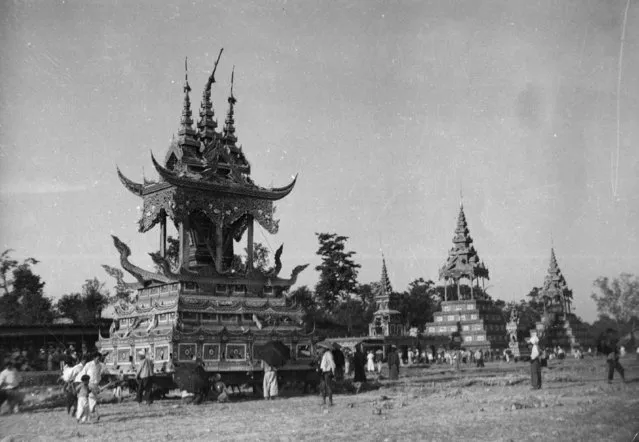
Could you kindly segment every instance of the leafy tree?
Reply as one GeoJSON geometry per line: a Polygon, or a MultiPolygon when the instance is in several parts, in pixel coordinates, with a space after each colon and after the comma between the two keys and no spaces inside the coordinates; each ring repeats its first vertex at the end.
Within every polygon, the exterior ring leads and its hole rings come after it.
{"type": "MultiPolygon", "coordinates": [[[[169,235],[167,238],[166,245],[165,258],[168,262],[170,266],[172,271],[177,271],[179,263],[180,257],[179,248],[180,246],[179,239],[173,237],[169,235]]],[[[159,265],[155,264],[155,272],[161,273],[161,269],[159,265]]],[[[160,251],[155,252],[159,255],[160,251]]]]}
{"type": "Polygon", "coordinates": [[[10,287],[12,282],[9,278],[12,270],[18,266],[18,261],[9,258],[9,254],[14,250],[10,249],[6,249],[0,256],[0,269],[2,280],[0,284],[0,288],[4,289],[6,295],[8,295],[10,291],[10,287]]]}
{"type": "Polygon", "coordinates": [[[538,287],[533,287],[530,292],[525,296],[530,299],[526,303],[528,308],[533,310],[541,317],[545,310],[545,304],[540,293],[541,289],[538,287]]]}
{"type": "Polygon", "coordinates": [[[438,297],[433,295],[434,282],[431,280],[426,281],[422,278],[417,278],[410,283],[407,290],[399,295],[398,309],[401,313],[407,328],[415,327],[422,331],[425,323],[433,321],[433,314],[439,306],[438,297]]]}
{"type": "Polygon", "coordinates": [[[591,339],[595,342],[599,341],[609,328],[616,329],[619,325],[616,320],[606,315],[599,314],[598,318],[597,318],[589,328],[589,335],[591,339]]]}
{"type": "MultiPolygon", "coordinates": [[[[261,272],[268,270],[270,259],[270,250],[260,242],[253,242],[253,268],[261,272]]],[[[245,248],[245,256],[238,255],[234,255],[231,265],[231,268],[238,273],[246,273],[247,267],[248,248],[245,248]]]]}
{"type": "MultiPolygon", "coordinates": [[[[257,270],[261,272],[266,271],[269,266],[269,258],[270,252],[268,248],[262,244],[258,242],[254,242],[253,247],[253,267],[257,270]]],[[[248,249],[245,249],[246,253],[248,257],[248,249]]]]}
{"type": "Polygon", "coordinates": [[[71,319],[76,323],[85,324],[96,324],[100,322],[102,310],[109,304],[109,298],[108,293],[104,288],[105,284],[95,278],[86,280],[82,288],[82,293],[74,293],[65,295],[57,301],[56,308],[60,314],[71,319]]]}
{"type": "Polygon", "coordinates": [[[367,311],[369,310],[374,311],[375,305],[375,294],[379,290],[380,286],[380,282],[372,282],[365,284],[360,284],[357,289],[357,292],[364,309],[367,311]]]}
{"type": "Polygon", "coordinates": [[[4,294],[0,299],[0,323],[26,325],[51,323],[53,319],[53,313],[50,299],[46,298],[43,293],[44,283],[39,276],[33,273],[31,267],[39,262],[33,258],[27,258],[20,264],[9,256],[10,250],[6,250],[0,257],[0,269],[4,294]]]}
{"type": "Polygon", "coordinates": [[[320,272],[319,280],[315,288],[316,296],[321,306],[329,312],[334,312],[339,304],[357,292],[357,282],[358,270],[361,266],[353,261],[354,251],[345,251],[345,244],[349,237],[329,233],[316,233],[319,243],[319,248],[316,254],[321,256],[322,262],[315,269],[320,272]]]}
{"type": "Polygon", "coordinates": [[[600,317],[606,316],[616,321],[618,331],[631,322],[631,328],[634,329],[637,317],[639,317],[639,278],[631,274],[626,273],[622,273],[618,278],[614,278],[611,282],[608,277],[601,277],[596,279],[593,284],[595,288],[599,293],[592,293],[591,297],[595,301],[600,317]]]}
{"type": "Polygon", "coordinates": [[[166,257],[170,264],[173,270],[177,270],[179,262],[179,250],[180,244],[179,239],[173,237],[169,235],[167,238],[166,257]]]}
{"type": "Polygon", "coordinates": [[[331,317],[336,325],[346,328],[346,333],[348,336],[368,334],[368,326],[372,319],[372,311],[366,311],[361,301],[356,298],[348,298],[339,303],[331,317]]]}
{"type": "Polygon", "coordinates": [[[317,312],[317,306],[315,301],[313,292],[305,284],[292,291],[287,298],[289,305],[293,304],[301,306],[305,313],[304,318],[305,324],[311,324],[315,320],[317,312]]]}

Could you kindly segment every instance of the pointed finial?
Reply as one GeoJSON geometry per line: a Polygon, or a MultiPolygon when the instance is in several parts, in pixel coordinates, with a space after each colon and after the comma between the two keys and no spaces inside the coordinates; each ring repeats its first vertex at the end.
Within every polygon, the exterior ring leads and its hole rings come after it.
{"type": "Polygon", "coordinates": [[[186,93],[191,91],[190,84],[189,86],[188,79],[188,57],[185,57],[185,75],[184,92],[186,93]]]}
{"type": "Polygon", "coordinates": [[[234,70],[235,66],[233,64],[232,71],[231,80],[230,93],[230,97],[234,99],[233,93],[234,79],[234,70]]]}
{"type": "Polygon", "coordinates": [[[231,144],[235,144],[237,141],[237,137],[235,136],[234,117],[234,106],[237,101],[233,94],[234,80],[234,66],[233,66],[231,79],[230,94],[229,99],[228,97],[229,108],[225,122],[224,133],[224,138],[227,143],[231,144]]]}
{"type": "Polygon", "coordinates": [[[463,208],[463,184],[460,178],[460,208],[463,208]]]}
{"type": "Polygon", "coordinates": [[[207,142],[214,139],[218,134],[214,131],[217,127],[217,123],[214,118],[215,115],[211,99],[211,87],[214,82],[215,84],[215,73],[223,51],[223,47],[219,53],[213,69],[207,81],[203,94],[200,109],[200,118],[198,125],[200,140],[207,142]]]}
{"type": "Polygon", "coordinates": [[[392,288],[388,274],[384,255],[382,254],[382,272],[381,279],[380,284],[381,282],[381,294],[384,295],[390,295],[392,292],[392,288]]]}
{"type": "Polygon", "coordinates": [[[178,134],[178,143],[183,146],[187,145],[194,147],[199,147],[199,143],[196,139],[196,132],[192,127],[193,121],[191,117],[192,116],[190,99],[189,94],[191,90],[188,80],[188,58],[185,56],[185,70],[184,97],[180,127],[178,134]]]}

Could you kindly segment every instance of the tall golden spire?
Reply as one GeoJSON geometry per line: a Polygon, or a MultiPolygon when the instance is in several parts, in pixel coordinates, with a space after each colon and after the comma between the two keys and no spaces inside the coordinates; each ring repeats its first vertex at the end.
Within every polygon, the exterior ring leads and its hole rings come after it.
{"type": "Polygon", "coordinates": [[[188,80],[188,58],[185,58],[185,80],[183,90],[185,95],[184,96],[183,106],[181,118],[180,128],[178,132],[178,145],[185,146],[199,147],[199,144],[196,138],[196,132],[192,126],[193,122],[192,118],[191,105],[189,94],[191,90],[188,80]]]}
{"type": "Polygon", "coordinates": [[[221,56],[224,48],[222,48],[214,65],[213,71],[211,73],[204,89],[199,113],[200,117],[198,124],[198,134],[200,139],[206,143],[214,139],[217,135],[215,130],[217,127],[217,122],[214,118],[214,112],[211,97],[211,88],[213,83],[215,83],[215,73],[221,56]]]}
{"type": "Polygon", "coordinates": [[[237,142],[237,138],[235,134],[234,119],[234,106],[237,101],[233,94],[234,76],[234,65],[233,67],[231,79],[230,95],[228,99],[229,108],[225,122],[225,125],[223,133],[223,137],[227,144],[234,144],[237,142]]]}

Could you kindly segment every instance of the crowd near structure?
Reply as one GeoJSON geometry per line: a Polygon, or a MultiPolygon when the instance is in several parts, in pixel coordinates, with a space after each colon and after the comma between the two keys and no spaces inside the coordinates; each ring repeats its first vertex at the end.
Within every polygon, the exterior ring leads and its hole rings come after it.
{"type": "Polygon", "coordinates": [[[142,212],[138,231],[145,233],[157,227],[160,239],[159,252],[150,253],[158,271],[150,272],[129,261],[131,250],[121,239],[113,237],[122,268],[136,279],[126,284],[119,269],[105,267],[117,280],[121,290],[135,290],[135,302],[117,305],[109,336],[99,338],[98,347],[107,354],[106,363],[125,371],[138,362],[143,354],[154,359],[156,371],[169,370],[174,362],[201,360],[207,371],[245,371],[254,369],[254,346],[270,340],[280,340],[290,347],[293,365],[311,358],[312,336],[304,331],[301,307],[290,304],[286,297],[287,291],[307,265],[296,266],[288,278],[280,277],[282,246],[276,251],[273,268],[257,268],[254,262],[254,232],[256,223],[270,234],[278,233],[278,221],[274,216],[274,202],[286,197],[295,187],[296,178],[282,188],[266,188],[255,184],[251,178],[251,166],[236,135],[234,108],[237,102],[233,92],[232,74],[226,119],[222,130],[218,131],[211,95],[219,57],[203,91],[197,128],[193,124],[188,73],[185,77],[183,104],[178,132],[161,163],[150,156],[159,177],[157,181],[134,182],[118,171],[119,178],[126,189],[142,200],[142,212]],[[167,256],[167,222],[172,222],[176,229],[179,247],[177,263],[167,256]],[[239,260],[233,246],[246,237],[246,260],[239,260]]]}

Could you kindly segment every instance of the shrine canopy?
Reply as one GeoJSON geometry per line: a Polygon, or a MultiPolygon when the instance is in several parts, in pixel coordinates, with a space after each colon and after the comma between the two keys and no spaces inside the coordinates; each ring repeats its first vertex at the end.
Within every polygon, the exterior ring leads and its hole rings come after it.
{"type": "Polygon", "coordinates": [[[570,313],[572,300],[572,292],[569,288],[558,264],[555,253],[554,248],[551,248],[551,255],[547,274],[542,287],[538,295],[544,303],[544,307],[553,307],[550,309],[562,313],[570,313]]]}
{"type": "Polygon", "coordinates": [[[453,247],[449,250],[447,259],[445,264],[439,271],[439,278],[444,280],[446,284],[451,283],[459,286],[461,280],[464,279],[470,282],[471,292],[472,297],[472,289],[473,283],[489,279],[489,272],[483,261],[481,261],[473,245],[473,240],[470,234],[463,207],[461,204],[453,239],[453,247]]]}
{"type": "Polygon", "coordinates": [[[177,226],[191,213],[201,213],[215,225],[230,226],[243,223],[246,216],[250,216],[272,235],[278,232],[278,222],[274,217],[274,202],[287,196],[294,188],[297,177],[282,187],[260,187],[250,179],[251,167],[241,145],[237,145],[234,111],[237,100],[233,92],[233,78],[232,74],[227,114],[222,132],[216,131],[217,123],[211,97],[211,87],[214,82],[215,68],[205,86],[200,107],[197,129],[193,125],[188,77],[187,73],[184,84],[184,97],[178,133],[173,139],[161,164],[151,153],[151,159],[160,179],[156,181],[144,179],[141,184],[127,178],[118,167],[118,175],[123,185],[130,191],[143,199],[142,213],[139,222],[139,232],[147,232],[168,215],[177,226]]]}

